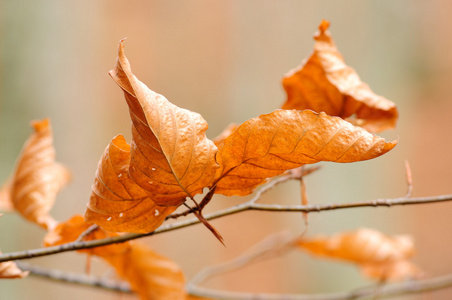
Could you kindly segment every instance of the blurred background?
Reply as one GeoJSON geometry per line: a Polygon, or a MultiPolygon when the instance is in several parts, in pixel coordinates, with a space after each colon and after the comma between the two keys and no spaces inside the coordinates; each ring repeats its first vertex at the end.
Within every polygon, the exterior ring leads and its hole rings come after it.
{"type": "MultiPolygon", "coordinates": [[[[126,36],[125,49],[135,75],[153,90],[164,95],[174,104],[201,113],[209,124],[208,137],[213,138],[232,122],[240,122],[278,108],[286,99],[280,82],[283,75],[300,64],[312,52],[312,37],[322,19],[331,21],[330,30],[345,60],[375,92],[395,102],[400,113],[397,129],[382,135],[389,139],[399,139],[399,143],[393,151],[373,161],[351,164],[323,164],[322,169],[306,178],[309,203],[338,203],[404,196],[406,192],[404,160],[411,164],[414,188],[413,196],[431,196],[452,193],[451,177],[452,159],[452,100],[452,1],[391,0],[305,1],[286,0],[262,1],[209,1],[205,0],[129,1],[109,0],[49,1],[1,0],[0,157],[0,183],[7,179],[23,143],[31,132],[30,120],[49,117],[52,121],[57,159],[73,171],[73,182],[59,194],[51,215],[62,221],[77,213],[84,213],[99,158],[111,138],[120,133],[130,140],[130,122],[123,94],[107,73],[115,64],[118,41],[126,36]]],[[[417,250],[414,260],[429,277],[452,273],[451,203],[388,208],[366,208],[316,213],[309,216],[309,235],[320,233],[330,234],[362,227],[374,228],[389,234],[408,234],[414,237],[417,250]]],[[[299,235],[305,228],[302,216],[297,213],[248,212],[212,221],[225,239],[227,247],[223,247],[206,229],[199,225],[143,240],[155,250],[177,262],[189,280],[204,267],[233,259],[270,234],[286,231],[299,235]]],[[[230,291],[276,293],[324,293],[350,290],[373,283],[361,276],[357,268],[349,264],[315,259],[305,253],[295,251],[283,257],[271,259],[210,280],[204,286],[230,291]]],[[[128,299],[129,296],[29,277],[22,280],[1,280],[0,285],[1,299],[128,299]]],[[[0,220],[0,248],[4,252],[38,248],[45,233],[15,214],[5,214],[0,220]]],[[[28,261],[37,265],[84,273],[85,258],[77,253],[65,253],[28,261]]],[[[262,201],[269,203],[297,204],[300,200],[298,182],[289,182],[266,194],[262,201]]],[[[212,211],[242,202],[248,199],[216,196],[207,210],[212,211]]],[[[405,296],[396,299],[446,299],[452,297],[452,288],[421,295],[405,296]]]]}

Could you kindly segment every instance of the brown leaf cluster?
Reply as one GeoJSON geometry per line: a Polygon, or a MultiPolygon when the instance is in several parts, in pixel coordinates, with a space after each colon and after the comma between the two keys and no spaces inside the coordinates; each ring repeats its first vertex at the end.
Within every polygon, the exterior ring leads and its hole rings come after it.
{"type": "MultiPolygon", "coordinates": [[[[120,41],[116,67],[109,73],[124,93],[132,122],[132,140],[130,145],[120,136],[113,139],[101,158],[86,215],[86,219],[112,231],[144,232],[156,229],[165,219],[170,214],[187,199],[191,199],[205,188],[228,196],[249,194],[269,178],[279,175],[290,169],[322,161],[345,162],[355,162],[375,158],[391,150],[397,144],[373,135],[363,128],[374,122],[364,112],[363,105],[353,105],[360,108],[347,115],[321,109],[314,113],[313,108],[286,104],[296,102],[291,96],[282,109],[249,120],[240,125],[232,124],[218,137],[212,141],[206,137],[207,123],[199,114],[178,107],[172,104],[163,96],[154,92],[136,78],[124,53],[124,43],[120,41]],[[358,127],[343,119],[353,114],[368,120],[358,127]]],[[[321,34],[317,39],[325,43],[327,26],[322,23],[321,34]]],[[[296,85],[290,89],[303,94],[304,87],[296,85]]],[[[317,89],[323,89],[325,84],[316,81],[317,89]]],[[[390,102],[384,99],[375,98],[376,103],[390,102]]],[[[314,98],[321,104],[330,99],[314,98]]],[[[350,71],[342,74],[351,78],[350,71]]],[[[364,84],[359,84],[360,90],[364,90],[364,84]]],[[[349,111],[348,106],[339,111],[349,111]]],[[[336,72],[333,78],[341,78],[336,72]]],[[[341,93],[341,99],[348,98],[341,93]]],[[[288,86],[286,79],[284,85],[288,86]]]]}
{"type": "MultiPolygon", "coordinates": [[[[328,23],[323,22],[317,35],[314,52],[306,62],[283,79],[283,85],[287,93],[287,100],[281,109],[253,118],[241,124],[233,124],[214,140],[206,138],[207,123],[200,114],[175,106],[163,96],[151,90],[134,76],[129,62],[124,53],[124,42],[120,41],[116,65],[110,75],[124,93],[132,123],[132,138],[129,145],[121,134],[113,138],[100,159],[85,216],[76,216],[58,225],[49,213],[58,192],[70,178],[69,172],[60,164],[55,162],[52,133],[49,119],[33,122],[34,132],[25,144],[13,174],[0,191],[0,210],[13,209],[48,231],[44,242],[46,246],[59,245],[77,240],[94,223],[99,227],[83,236],[83,240],[93,240],[116,236],[121,232],[151,232],[160,226],[170,214],[189,198],[195,203],[194,214],[221,240],[219,233],[202,217],[202,209],[215,193],[229,196],[249,194],[268,179],[300,166],[325,161],[344,163],[363,161],[381,156],[395,147],[397,141],[389,142],[370,133],[394,127],[398,114],[394,104],[385,98],[375,95],[350,67],[346,66],[327,31],[328,23]],[[202,193],[206,187],[209,191],[199,205],[193,197],[202,193]]],[[[184,274],[175,263],[137,242],[125,242],[81,251],[101,258],[111,265],[120,277],[128,281],[142,299],[186,299],[184,274]]],[[[408,275],[415,268],[407,261],[412,249],[404,239],[391,239],[368,231],[327,239],[301,240],[299,246],[318,254],[327,255],[357,262],[369,275],[385,279],[408,275]],[[368,251],[360,252],[353,247],[368,251]]],[[[1,263],[0,277],[22,277],[26,274],[17,269],[13,263],[1,263]]]]}
{"type": "Polygon", "coordinates": [[[321,236],[310,238],[302,238],[297,242],[297,246],[315,255],[335,259],[343,260],[355,263],[360,266],[363,273],[369,277],[381,280],[398,280],[410,277],[418,276],[420,272],[417,266],[413,264],[410,260],[414,253],[414,245],[412,239],[408,236],[398,236],[390,237],[371,229],[363,228],[355,231],[340,233],[329,237],[321,236]]]}

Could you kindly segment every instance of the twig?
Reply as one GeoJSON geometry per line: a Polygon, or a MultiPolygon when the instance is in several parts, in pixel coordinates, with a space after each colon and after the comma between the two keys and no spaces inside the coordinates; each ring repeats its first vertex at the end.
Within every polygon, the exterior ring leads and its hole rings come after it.
{"type": "Polygon", "coordinates": [[[65,272],[59,270],[44,268],[27,264],[23,262],[16,262],[19,268],[24,271],[29,271],[31,275],[39,277],[67,283],[76,284],[108,290],[118,292],[132,293],[130,286],[127,282],[106,280],[98,277],[90,276],[84,274],[80,274],[65,272]]]}
{"type": "Polygon", "coordinates": [[[432,278],[384,285],[379,287],[376,293],[375,287],[363,288],[352,291],[335,293],[306,295],[298,294],[267,294],[228,292],[209,289],[201,287],[194,288],[191,285],[188,290],[191,295],[217,299],[240,300],[249,300],[253,299],[266,300],[274,300],[278,299],[293,300],[345,300],[368,299],[378,295],[378,299],[416,293],[427,292],[452,287],[452,274],[432,278]]]}
{"type": "Polygon", "coordinates": [[[89,227],[83,232],[79,235],[79,237],[74,241],[78,242],[76,241],[81,241],[88,235],[94,231],[98,228],[99,228],[99,226],[95,224],[94,224],[89,227]]]}
{"type": "Polygon", "coordinates": [[[405,196],[405,197],[409,198],[411,196],[413,188],[412,178],[412,174],[410,165],[408,161],[409,160],[405,160],[406,177],[407,187],[407,192],[405,196]]]}
{"type": "Polygon", "coordinates": [[[265,259],[291,249],[294,238],[284,233],[277,233],[266,238],[255,246],[248,252],[230,261],[217,265],[205,268],[196,274],[188,284],[188,289],[195,288],[204,281],[213,277],[239,268],[257,261],[261,259],[265,259]]]}
{"type": "MultiPolygon", "coordinates": [[[[369,201],[365,201],[350,203],[327,204],[311,205],[287,205],[265,204],[255,203],[260,197],[264,191],[270,188],[262,188],[252,199],[247,202],[209,214],[204,217],[207,221],[250,210],[285,212],[319,212],[323,211],[363,207],[379,207],[383,206],[388,207],[400,205],[408,205],[434,203],[452,201],[452,194],[428,197],[406,198],[406,197],[390,199],[380,199],[369,201]]],[[[55,254],[70,251],[93,248],[127,241],[179,229],[201,223],[198,219],[195,218],[170,224],[164,225],[152,232],[144,234],[140,234],[132,233],[119,236],[96,240],[72,242],[56,246],[16,252],[6,253],[0,255],[0,262],[24,259],[55,254]]]]}
{"type": "MultiPolygon", "coordinates": [[[[308,295],[296,294],[269,294],[239,293],[220,291],[195,286],[191,284],[187,286],[187,292],[194,296],[198,296],[209,297],[217,299],[248,300],[254,299],[267,300],[285,299],[290,300],[343,300],[368,299],[376,295],[376,291],[375,287],[360,288],[353,291],[337,293],[308,295]]],[[[94,287],[117,292],[131,293],[130,287],[127,283],[120,281],[109,281],[96,277],[59,271],[30,265],[22,262],[17,262],[19,267],[23,270],[29,271],[32,275],[57,281],[61,281],[73,284],[78,284],[90,287],[94,287]]],[[[378,297],[383,298],[416,293],[427,292],[452,287],[452,274],[427,279],[390,284],[382,286],[378,289],[378,297]]]]}

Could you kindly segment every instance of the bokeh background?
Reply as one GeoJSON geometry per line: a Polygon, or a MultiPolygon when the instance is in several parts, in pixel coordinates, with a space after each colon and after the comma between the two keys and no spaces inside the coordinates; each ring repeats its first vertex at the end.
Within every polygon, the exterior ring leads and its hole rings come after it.
{"type": "MultiPolygon", "coordinates": [[[[201,113],[209,124],[208,136],[213,139],[229,122],[240,122],[278,108],[285,98],[280,81],[283,75],[296,66],[312,52],[312,36],[322,18],[331,21],[331,32],[346,61],[375,92],[395,102],[399,106],[400,117],[397,129],[383,135],[389,139],[399,139],[399,144],[393,151],[373,161],[344,165],[324,164],[321,170],[306,178],[310,203],[338,203],[404,196],[406,190],[404,162],[408,160],[412,169],[414,188],[413,196],[430,196],[451,193],[452,143],[452,2],[411,0],[279,1],[212,1],[202,0],[130,1],[106,0],[50,1],[1,0],[0,157],[0,183],[8,177],[23,143],[31,131],[28,121],[50,117],[53,125],[57,158],[73,171],[73,182],[60,193],[52,213],[58,220],[65,220],[76,213],[84,214],[99,157],[111,138],[120,133],[130,138],[130,122],[123,94],[107,74],[115,63],[118,41],[126,36],[126,52],[135,74],[152,89],[164,95],[176,105],[201,113]]],[[[325,212],[310,215],[308,234],[324,233],[328,234],[364,227],[375,228],[389,234],[408,234],[414,237],[417,249],[415,261],[429,277],[452,273],[451,204],[432,204],[414,207],[370,208],[325,212]]],[[[183,269],[188,279],[207,266],[233,259],[270,234],[285,231],[297,234],[305,229],[301,214],[248,212],[211,222],[225,237],[227,248],[223,247],[204,227],[196,226],[144,240],[157,251],[176,261],[183,269]]],[[[271,259],[210,280],[205,286],[230,291],[276,293],[325,293],[349,290],[373,283],[363,278],[355,267],[344,263],[317,260],[302,252],[292,252],[284,257],[271,259]]],[[[129,296],[29,277],[22,280],[0,280],[0,299],[128,299],[129,296]]],[[[6,252],[40,247],[44,232],[14,214],[5,214],[0,220],[0,248],[6,252]]],[[[37,265],[84,273],[85,257],[74,253],[66,253],[29,261],[37,265]]],[[[262,199],[268,203],[299,204],[299,184],[291,181],[273,190],[262,199]]],[[[396,299],[447,299],[452,297],[452,289],[421,295],[407,296],[396,299]]],[[[209,207],[210,211],[242,202],[246,198],[229,198],[218,196],[209,207]]],[[[93,271],[104,272],[94,262],[93,271]]]]}

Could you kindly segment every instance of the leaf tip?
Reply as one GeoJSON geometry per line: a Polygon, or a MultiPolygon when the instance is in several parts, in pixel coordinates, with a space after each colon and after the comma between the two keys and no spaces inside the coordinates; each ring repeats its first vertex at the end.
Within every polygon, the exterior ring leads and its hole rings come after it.
{"type": "Polygon", "coordinates": [[[50,124],[50,120],[49,118],[45,118],[41,120],[35,120],[31,121],[31,125],[33,128],[35,132],[39,132],[44,130],[48,128],[49,128],[50,124]]]}
{"type": "Polygon", "coordinates": [[[329,26],[330,26],[330,22],[324,19],[323,19],[320,24],[318,28],[319,30],[322,34],[327,30],[328,30],[329,26]]]}

